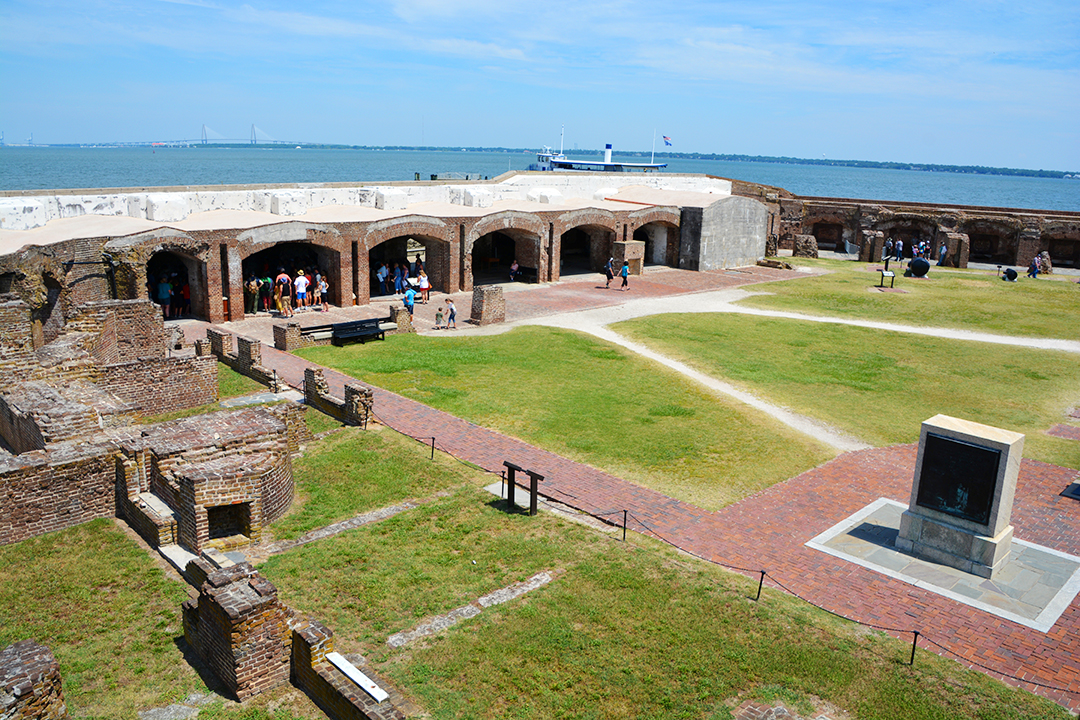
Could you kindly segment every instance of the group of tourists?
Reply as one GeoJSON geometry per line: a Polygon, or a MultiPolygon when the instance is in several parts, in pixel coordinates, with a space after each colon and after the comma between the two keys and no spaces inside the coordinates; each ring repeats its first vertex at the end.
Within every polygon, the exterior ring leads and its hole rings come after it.
{"type": "Polygon", "coordinates": [[[413,261],[389,262],[380,262],[374,273],[375,280],[381,295],[395,295],[404,294],[409,287],[413,287],[421,293],[423,303],[428,302],[431,283],[420,255],[417,253],[413,261]]]}
{"type": "Polygon", "coordinates": [[[178,273],[174,272],[170,274],[162,274],[156,281],[149,284],[149,293],[154,300],[162,309],[165,318],[178,318],[191,312],[191,298],[190,285],[186,279],[181,279],[178,273]]]}
{"type": "MultiPolygon", "coordinates": [[[[890,237],[886,241],[883,249],[882,260],[892,259],[898,262],[904,260],[904,242],[901,238],[894,239],[890,237]]],[[[922,258],[929,260],[933,251],[933,243],[929,240],[916,238],[911,241],[910,249],[911,259],[922,258]]],[[[938,250],[938,258],[937,265],[944,265],[948,252],[948,245],[943,241],[938,250]]]]}
{"type": "Polygon", "coordinates": [[[329,287],[326,277],[322,275],[318,268],[305,269],[297,268],[295,277],[290,276],[283,267],[279,267],[277,275],[271,276],[268,266],[264,266],[263,272],[259,275],[250,272],[244,284],[245,314],[257,314],[260,310],[270,313],[275,310],[280,315],[287,318],[294,316],[294,309],[321,307],[322,312],[329,312],[329,287]]]}

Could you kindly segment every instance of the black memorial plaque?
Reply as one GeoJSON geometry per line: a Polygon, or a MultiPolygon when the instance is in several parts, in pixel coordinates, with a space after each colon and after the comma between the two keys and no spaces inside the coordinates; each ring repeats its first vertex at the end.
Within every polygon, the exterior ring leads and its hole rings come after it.
{"type": "Polygon", "coordinates": [[[916,505],[988,526],[995,494],[1001,451],[928,432],[923,450],[922,468],[916,505]]]}

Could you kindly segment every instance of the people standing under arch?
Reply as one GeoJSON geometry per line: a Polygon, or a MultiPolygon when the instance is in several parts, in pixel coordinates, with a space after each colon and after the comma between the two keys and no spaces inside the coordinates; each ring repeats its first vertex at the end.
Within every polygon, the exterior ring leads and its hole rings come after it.
{"type": "Polygon", "coordinates": [[[170,308],[172,299],[173,291],[172,287],[168,281],[167,277],[163,275],[159,279],[156,288],[155,297],[156,301],[162,308],[164,318],[170,318],[170,308]]]}
{"type": "Polygon", "coordinates": [[[310,283],[309,279],[302,268],[297,271],[297,277],[293,282],[296,298],[296,304],[297,308],[305,308],[308,304],[307,289],[310,283]]]}
{"type": "Polygon", "coordinates": [[[293,317],[291,297],[292,293],[292,279],[285,271],[284,267],[280,267],[278,276],[275,279],[275,295],[278,301],[277,303],[279,312],[285,317],[293,317]]]}
{"type": "Polygon", "coordinates": [[[256,314],[259,292],[259,283],[254,273],[251,273],[244,285],[245,314],[256,314]]]}
{"type": "Polygon", "coordinates": [[[427,304],[429,296],[430,285],[430,281],[425,271],[421,269],[418,274],[418,281],[422,304],[427,304]]]}
{"type": "Polygon", "coordinates": [[[274,282],[268,267],[264,265],[263,270],[259,279],[259,291],[261,307],[267,313],[271,313],[271,301],[273,294],[273,290],[274,282]]]}
{"type": "Polygon", "coordinates": [[[318,289],[322,304],[322,312],[329,312],[328,297],[328,293],[329,287],[325,277],[319,275],[318,285],[318,289]]]}
{"type": "Polygon", "coordinates": [[[405,270],[402,263],[394,263],[393,266],[395,295],[400,294],[404,291],[405,275],[405,270]]]}

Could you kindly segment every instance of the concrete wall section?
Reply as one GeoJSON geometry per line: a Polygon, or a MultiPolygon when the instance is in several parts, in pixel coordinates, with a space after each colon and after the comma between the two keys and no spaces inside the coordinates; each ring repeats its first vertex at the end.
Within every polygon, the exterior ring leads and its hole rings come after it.
{"type": "Polygon", "coordinates": [[[752,265],[765,254],[768,216],[765,206],[757,201],[741,197],[728,197],[703,209],[696,270],[707,270],[752,265]]]}

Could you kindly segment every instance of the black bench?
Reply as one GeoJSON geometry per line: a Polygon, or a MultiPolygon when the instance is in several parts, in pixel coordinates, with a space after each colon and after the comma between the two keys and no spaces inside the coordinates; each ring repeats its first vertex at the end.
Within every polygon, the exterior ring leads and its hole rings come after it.
{"type": "Polygon", "coordinates": [[[346,343],[358,340],[363,344],[369,339],[385,339],[385,331],[397,328],[397,325],[391,322],[391,318],[375,318],[341,323],[330,325],[332,334],[331,341],[335,346],[340,346],[346,343]]]}

